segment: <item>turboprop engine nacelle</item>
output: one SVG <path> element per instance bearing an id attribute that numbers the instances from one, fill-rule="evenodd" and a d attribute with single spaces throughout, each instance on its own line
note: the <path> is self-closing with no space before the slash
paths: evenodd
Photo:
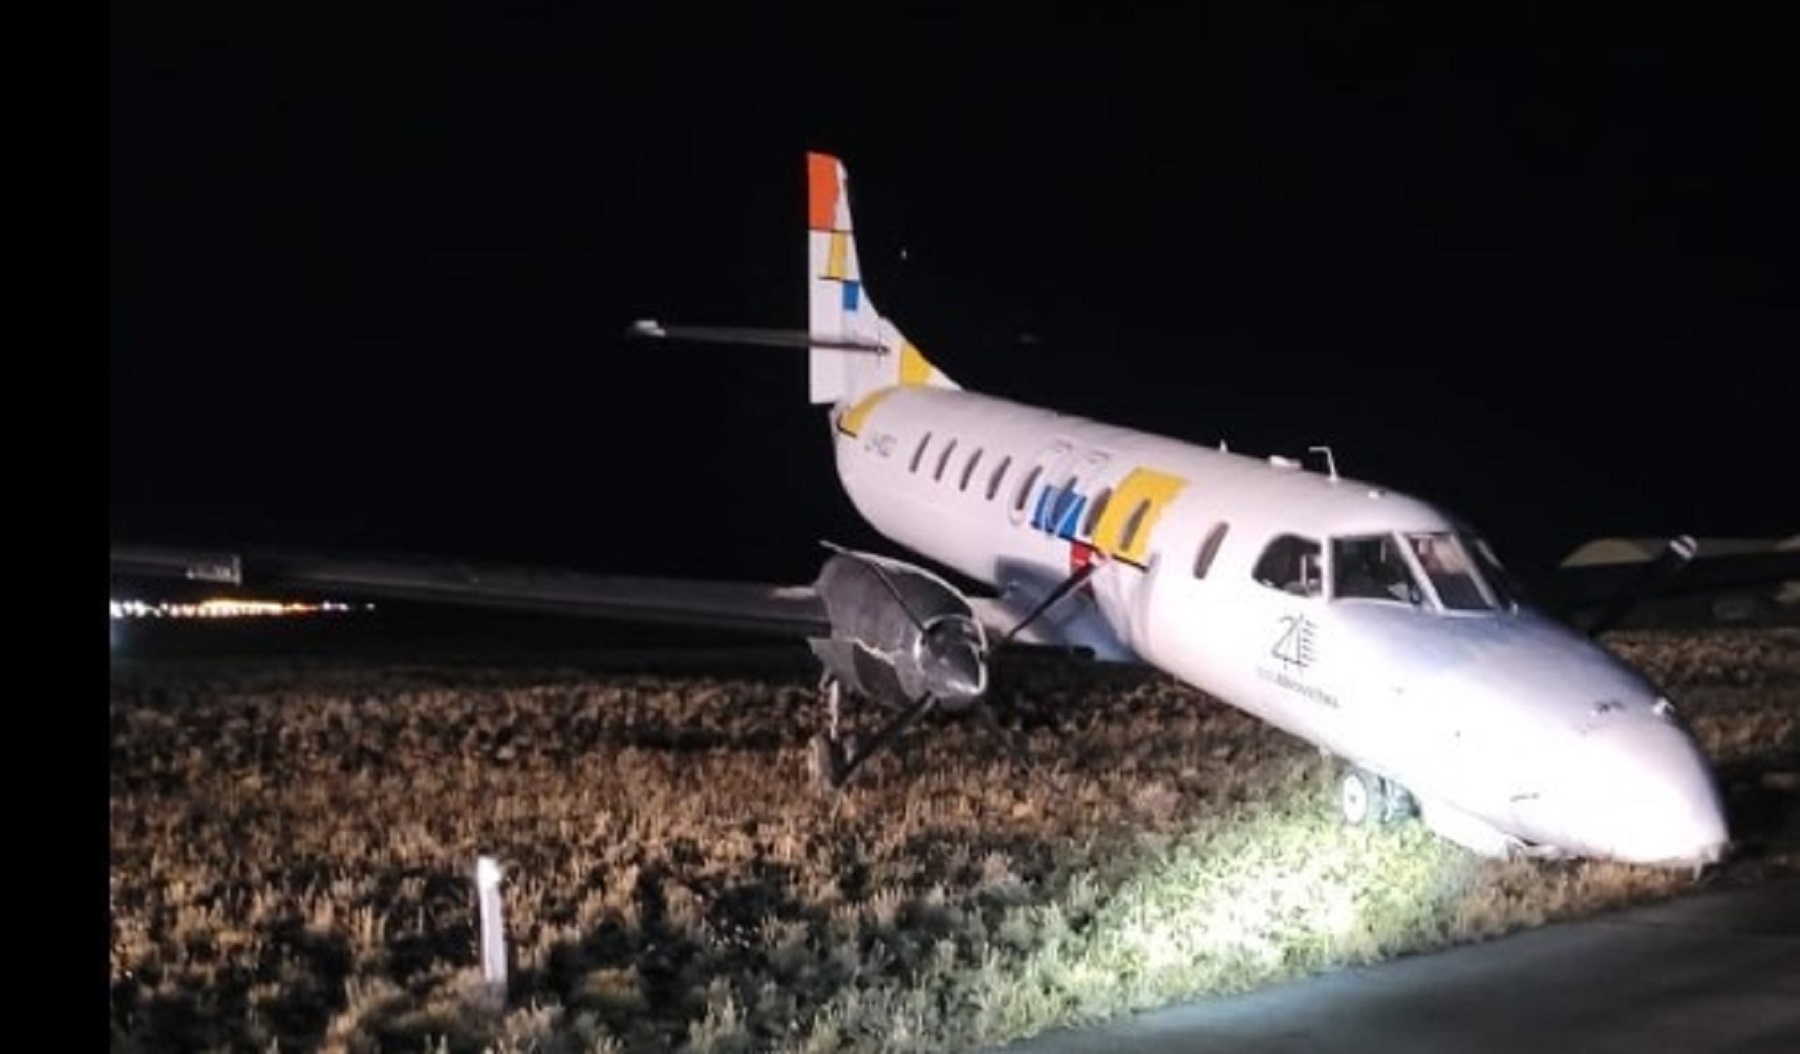
<path id="1" fill-rule="evenodd" d="M 834 548 L 814 584 L 832 623 L 832 637 L 810 639 L 810 645 L 830 676 L 872 699 L 893 706 L 911 706 L 931 697 L 940 708 L 955 709 L 970 706 L 981 698 L 987 686 L 988 641 L 966 598 L 945 580 L 923 568 L 886 557 Z"/>

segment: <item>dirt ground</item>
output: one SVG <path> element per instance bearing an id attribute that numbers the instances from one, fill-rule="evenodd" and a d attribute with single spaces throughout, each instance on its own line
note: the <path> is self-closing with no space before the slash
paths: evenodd
<path id="1" fill-rule="evenodd" d="M 1466 941 L 1714 883 L 1751 882 L 1800 869 L 1800 629 L 1616 634 L 1608 643 L 1667 687 L 1717 763 L 1732 813 L 1736 855 L 1703 877 L 1608 864 L 1481 861 L 1411 824 L 1347 830 L 1330 813 L 1329 763 L 1307 745 L 1160 675 L 1061 661 L 1009 661 L 994 676 L 1002 734 L 951 716 L 915 730 L 842 798 L 821 798 L 806 777 L 807 743 L 818 721 L 814 673 L 794 650 L 578 655 L 518 664 L 408 656 L 115 659 L 111 681 L 112 1020 L 115 1050 L 944 1050 L 989 1044 L 1190 996 Z M 512 974 L 503 1008 L 484 1002 L 470 874 L 480 853 L 502 862 Z"/>

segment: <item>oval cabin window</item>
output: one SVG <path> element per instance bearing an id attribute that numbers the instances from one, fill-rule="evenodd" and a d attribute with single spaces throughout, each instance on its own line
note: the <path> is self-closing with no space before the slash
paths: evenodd
<path id="1" fill-rule="evenodd" d="M 1004 480 L 1006 474 L 1011 464 L 1012 458 L 1008 454 L 1001 461 L 992 474 L 988 483 L 986 493 L 986 499 L 992 501 L 996 498 Z"/>
<path id="2" fill-rule="evenodd" d="M 1121 536 L 1120 551 L 1128 553 L 1132 551 L 1145 518 L 1151 508 L 1152 502 L 1148 497 L 1140 500 L 1138 504 L 1134 507 L 1124 526 Z"/>
<path id="3" fill-rule="evenodd" d="M 1086 516 L 1081 533 L 1081 537 L 1090 538 L 1112 496 L 1112 488 L 1107 488 L 1100 491 L 1094 498 Z"/>
<path id="4" fill-rule="evenodd" d="M 1193 572 L 1195 579 L 1204 579 L 1220 547 L 1228 529 L 1228 524 L 1221 522 L 1214 526 L 1201 543 L 1196 556 Z"/>
<path id="5" fill-rule="evenodd" d="M 921 439 L 911 459 L 909 467 L 910 472 L 916 473 L 921 464 L 933 434 L 928 431 Z"/>
<path id="6" fill-rule="evenodd" d="M 1043 466 L 1039 465 L 1033 467 L 1017 491 L 1013 503 L 1012 509 L 1015 514 L 1022 513 L 1025 509 L 1029 497 L 1043 471 Z"/>
<path id="7" fill-rule="evenodd" d="M 976 469 L 982 457 L 984 451 L 978 447 L 971 455 L 962 473 L 959 484 L 959 490 L 967 492 Z"/>
<path id="8" fill-rule="evenodd" d="M 947 468 L 958 442 L 955 438 L 951 438 L 939 458 L 934 474 L 934 481 L 942 481 Z"/>

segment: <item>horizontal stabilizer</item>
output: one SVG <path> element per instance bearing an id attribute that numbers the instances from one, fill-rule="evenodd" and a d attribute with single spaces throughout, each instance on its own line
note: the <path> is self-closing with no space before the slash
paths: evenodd
<path id="1" fill-rule="evenodd" d="M 804 330 L 765 329 L 742 327 L 666 326 L 653 320 L 643 319 L 633 323 L 627 330 L 629 336 L 648 339 L 662 339 L 704 343 L 787 348 L 799 350 L 823 350 L 857 352 L 878 355 L 888 354 L 889 350 L 873 341 L 841 340 L 815 336 Z"/>

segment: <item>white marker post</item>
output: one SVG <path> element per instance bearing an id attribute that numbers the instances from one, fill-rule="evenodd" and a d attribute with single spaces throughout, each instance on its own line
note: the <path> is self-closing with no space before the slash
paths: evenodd
<path id="1" fill-rule="evenodd" d="M 480 936 L 483 977 L 487 987 L 487 993 L 498 1007 L 504 1007 L 507 993 L 507 960 L 500 889 L 501 869 L 494 857 L 482 856 L 477 858 L 475 872 L 480 918 Z"/>

